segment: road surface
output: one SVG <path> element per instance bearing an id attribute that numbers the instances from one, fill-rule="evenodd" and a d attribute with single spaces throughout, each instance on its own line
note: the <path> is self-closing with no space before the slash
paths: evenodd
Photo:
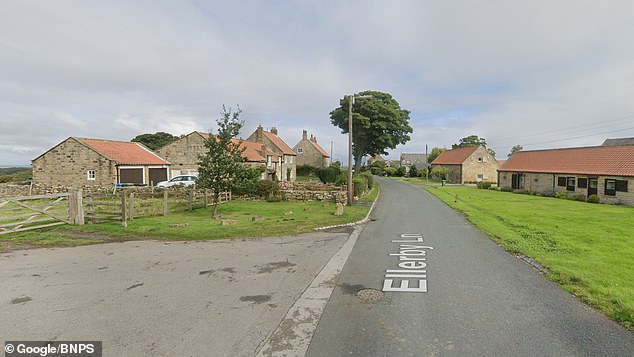
<path id="1" fill-rule="evenodd" d="M 306 356 L 606 356 L 634 356 L 634 338 L 624 328 L 578 301 L 529 266 L 503 250 L 478 231 L 460 215 L 420 188 L 390 180 L 380 179 L 382 191 L 376 210 L 372 215 L 376 220 L 368 224 L 358 238 L 319 323 Z M 382 297 L 382 289 L 404 291 L 388 291 Z"/>

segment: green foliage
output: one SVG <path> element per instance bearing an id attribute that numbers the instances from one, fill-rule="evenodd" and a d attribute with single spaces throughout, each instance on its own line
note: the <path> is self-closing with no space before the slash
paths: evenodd
<path id="1" fill-rule="evenodd" d="M 372 189 L 374 185 L 374 179 L 371 173 L 366 171 L 357 176 L 363 178 L 366 180 L 366 181 L 368 189 Z"/>
<path id="2" fill-rule="evenodd" d="M 340 172 L 338 168 L 334 167 L 330 166 L 332 167 L 322 168 L 318 169 L 316 173 L 318 178 L 324 183 L 334 183 L 339 173 Z"/>
<path id="3" fill-rule="evenodd" d="M 362 158 L 367 155 L 372 156 L 379 154 L 387 154 L 386 149 L 395 149 L 398 144 L 404 144 L 411 139 L 408 134 L 414 132 L 409 123 L 409 111 L 401 109 L 400 105 L 390 94 L 376 91 L 364 91 L 357 94 L 357 96 L 372 96 L 369 98 L 355 99 L 353 106 L 353 155 L 355 159 L 355 171 L 360 172 Z M 340 106 L 330 112 L 331 123 L 341 129 L 344 134 L 348 133 L 348 121 L 350 96 L 345 96 L 340 101 Z"/>
<path id="4" fill-rule="evenodd" d="M 587 202 L 590 203 L 600 203 L 600 199 L 596 194 L 592 194 L 594 195 L 590 195 L 587 199 Z"/>
<path id="5" fill-rule="evenodd" d="M 404 166 L 399 166 L 396 170 L 394 175 L 398 177 L 402 177 L 406 175 L 406 167 Z"/>
<path id="6" fill-rule="evenodd" d="M 313 176 L 318 168 L 308 165 L 298 165 L 296 168 L 296 172 L 297 176 Z"/>
<path id="7" fill-rule="evenodd" d="M 268 201 L 279 201 L 280 192 L 280 188 L 279 184 L 273 181 L 265 180 L 259 180 L 256 185 L 256 190 L 255 194 L 260 197 L 264 198 Z"/>
<path id="8" fill-rule="evenodd" d="M 142 134 L 137 136 L 130 141 L 137 142 L 141 143 L 150 149 L 155 150 L 178 139 L 178 137 L 168 133 L 164 132 L 159 132 L 152 134 Z"/>
<path id="9" fill-rule="evenodd" d="M 479 136 L 475 135 L 471 135 L 460 139 L 460 142 L 457 144 L 452 144 L 452 149 L 470 147 L 479 146 L 483 146 L 485 149 L 487 146 L 486 139 L 484 138 L 480 138 Z M 495 153 L 492 149 L 488 148 L 487 151 L 494 157 L 495 157 Z"/>
<path id="10" fill-rule="evenodd" d="M 480 181 L 482 182 L 477 182 L 476 185 L 478 189 L 490 189 L 492 185 L 492 183 L 487 181 Z"/>
<path id="11" fill-rule="evenodd" d="M 419 173 L 417 167 L 415 165 L 411 165 L 409 171 L 409 176 L 412 177 L 418 177 L 419 175 Z"/>
<path id="12" fill-rule="evenodd" d="M 431 175 L 433 179 L 438 180 L 446 180 L 448 175 L 449 171 L 447 168 L 443 167 L 433 167 L 431 171 Z"/>
<path id="13" fill-rule="evenodd" d="M 369 168 L 370 171 L 372 175 L 381 175 L 383 171 L 381 168 L 382 167 L 370 165 Z"/>
<path id="14" fill-rule="evenodd" d="M 433 162 L 441 153 L 447 150 L 446 148 L 434 147 L 431 151 L 427 158 L 429 163 Z"/>
<path id="15" fill-rule="evenodd" d="M 358 176 L 354 177 L 353 178 L 354 196 L 359 197 L 361 197 L 364 193 L 368 191 L 368 184 L 366 179 L 362 177 Z"/>
<path id="16" fill-rule="evenodd" d="M 347 173 L 342 173 L 338 175 L 335 181 L 335 185 L 340 186 L 342 186 L 347 185 L 348 179 Z"/>
<path id="17" fill-rule="evenodd" d="M 32 168 L 13 167 L 11 168 L 4 168 L 0 169 L 0 183 L 10 183 L 27 184 L 31 181 L 32 175 Z"/>
<path id="18" fill-rule="evenodd" d="M 395 176 L 397 169 L 392 167 L 385 167 L 384 171 L 387 176 Z"/>
<path id="19" fill-rule="evenodd" d="M 255 168 L 249 167 L 245 167 L 244 169 L 237 172 L 234 178 L 232 192 L 237 195 L 257 195 L 258 188 L 257 186 L 260 180 L 262 173 L 266 169 L 262 166 Z"/>
<path id="20" fill-rule="evenodd" d="M 235 113 L 223 106 L 222 116 L 217 121 L 218 128 L 216 136 L 211 135 L 205 142 L 207 153 L 199 156 L 199 175 L 196 183 L 202 188 L 208 188 L 212 190 L 214 203 L 212 217 L 216 215 L 218 206 L 219 196 L 221 192 L 234 190 L 239 186 L 248 186 L 259 179 L 252 171 L 243 164 L 244 158 L 241 156 L 245 148 L 240 146 L 239 140 L 235 140 L 243 125 L 243 121 L 239 121 L 240 108 Z"/>
<path id="21" fill-rule="evenodd" d="M 523 150 L 523 147 L 520 145 L 517 145 L 513 146 L 510 152 L 507 156 L 509 157 L 513 155 L 515 153 Z"/>

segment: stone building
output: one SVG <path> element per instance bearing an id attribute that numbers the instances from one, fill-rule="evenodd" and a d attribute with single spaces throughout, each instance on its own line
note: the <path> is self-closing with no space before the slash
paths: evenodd
<path id="1" fill-rule="evenodd" d="M 330 166 L 330 155 L 317 143 L 317 138 L 312 135 L 308 138 L 307 130 L 304 130 L 302 139 L 292 148 L 297 154 L 297 158 L 296 165 L 306 165 L 319 168 L 328 167 Z"/>
<path id="2" fill-rule="evenodd" d="M 495 157 L 488 152 L 483 146 L 470 147 L 454 149 L 445 151 L 438 156 L 431 164 L 432 170 L 436 167 L 443 167 L 448 169 L 447 182 L 459 184 L 480 182 L 484 181 L 493 182 L 497 182 L 497 170 L 499 165 Z"/>
<path id="3" fill-rule="evenodd" d="M 154 153 L 140 143 L 70 137 L 39 156 L 32 161 L 34 186 L 45 190 L 52 187 L 61 188 L 78 188 L 111 187 L 117 183 L 128 183 L 140 185 L 153 185 L 168 178 L 168 170 L 170 163 Z"/>
<path id="4" fill-rule="evenodd" d="M 498 181 L 500 187 L 505 188 L 527 190 L 538 193 L 555 193 L 561 191 L 567 191 L 571 194 L 577 194 L 587 197 L 594 194 L 598 196 L 601 202 L 634 205 L 634 193 L 631 189 L 634 184 L 634 145 L 621 145 L 617 146 L 604 146 L 515 152 L 498 170 Z"/>
<path id="5" fill-rule="evenodd" d="M 296 158 L 297 154 L 278 136 L 277 128 L 273 127 L 270 132 L 265 131 L 261 125 L 245 140 L 252 142 L 259 143 L 264 145 L 275 153 L 279 162 L 277 169 L 276 176 L 279 181 L 296 181 Z"/>
<path id="6" fill-rule="evenodd" d="M 199 156 L 206 153 L 205 141 L 210 137 L 210 133 L 203 133 L 195 131 L 155 150 L 157 154 L 172 163 L 171 170 L 171 176 L 194 174 L 198 173 L 198 166 Z M 278 155 L 264 145 L 236 139 L 232 139 L 246 149 L 242 154 L 245 160 L 245 164 L 253 167 L 264 166 L 265 170 L 262 175 L 261 179 L 267 179 L 274 180 L 279 164 Z"/>

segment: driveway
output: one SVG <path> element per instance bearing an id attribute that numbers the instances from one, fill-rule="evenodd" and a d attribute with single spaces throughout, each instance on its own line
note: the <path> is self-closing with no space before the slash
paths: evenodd
<path id="1" fill-rule="evenodd" d="M 350 232 L 330 233 L 321 232 L 289 237 L 223 240 L 195 242 L 136 241 L 69 248 L 43 249 L 17 251 L 0 255 L 0 341 L 13 340 L 102 340 L 105 356 L 252 356 L 279 325 L 292 305 L 331 258 L 346 242 Z"/>

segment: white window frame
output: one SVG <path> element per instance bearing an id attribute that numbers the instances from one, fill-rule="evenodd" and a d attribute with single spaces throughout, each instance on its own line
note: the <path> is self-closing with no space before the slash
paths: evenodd
<path id="1" fill-rule="evenodd" d="M 96 180 L 96 170 L 87 170 L 87 179 L 88 181 L 92 181 Z"/>
<path id="2" fill-rule="evenodd" d="M 297 151 L 297 153 L 301 155 L 301 154 L 305 153 L 304 152 L 303 148 L 298 148 Z"/>
<path id="3" fill-rule="evenodd" d="M 288 156 L 289 158 L 288 163 L 291 164 L 293 163 L 293 156 Z"/>

